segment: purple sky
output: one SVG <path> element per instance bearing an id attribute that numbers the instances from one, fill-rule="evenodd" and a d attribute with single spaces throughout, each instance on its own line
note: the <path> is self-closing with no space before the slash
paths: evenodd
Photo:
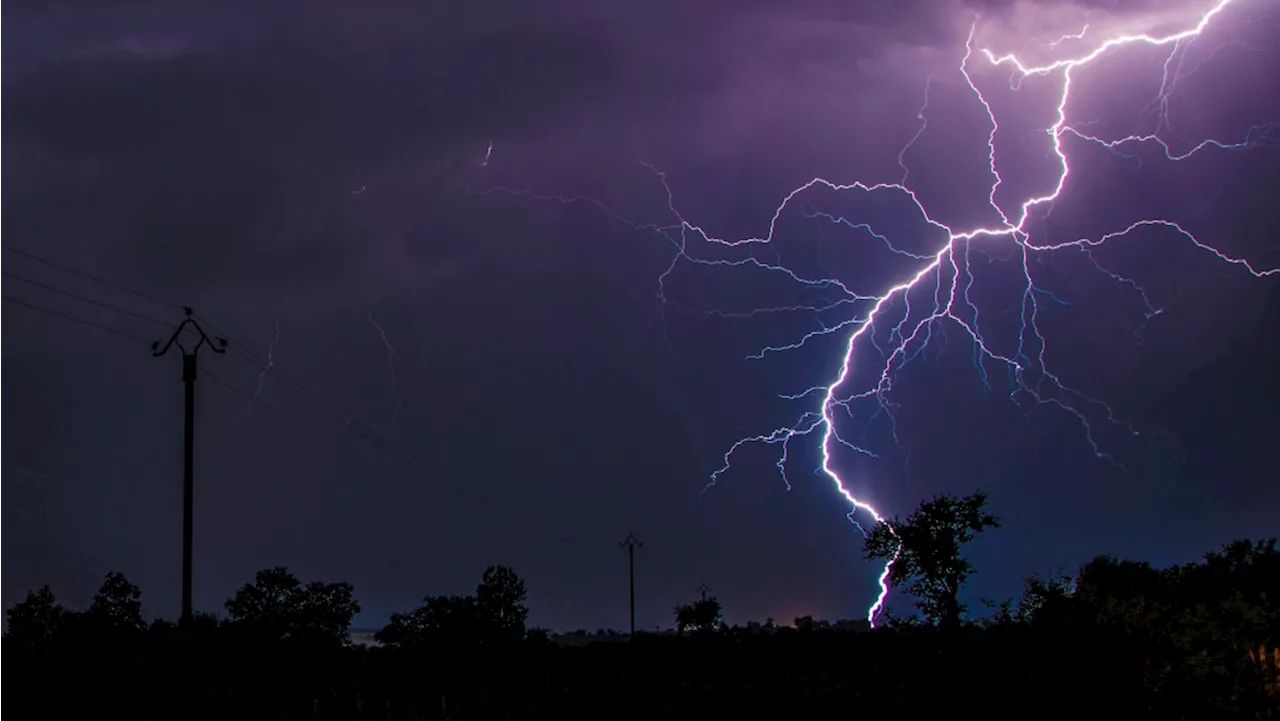
<path id="1" fill-rule="evenodd" d="M 813 338 L 800 350 L 746 358 L 868 313 L 869 303 L 737 317 L 764 308 L 830 306 L 838 289 L 799 284 L 763 264 L 877 295 L 924 267 L 832 217 L 871 225 L 901 249 L 932 256 L 946 240 L 901 193 L 809 191 L 786 206 L 770 243 L 729 249 L 688 236 L 687 258 L 673 265 L 679 239 L 627 225 L 676 223 L 658 169 L 682 218 L 720 239 L 763 237 L 783 197 L 816 176 L 846 184 L 907 181 L 933 219 L 959 230 L 995 224 L 987 143 L 992 123 L 958 67 L 976 14 L 974 45 L 1036 61 L 1082 53 L 1116 32 L 1167 32 L 1191 25 L 1212 2 L 980 3 L 912 2 L 500 3 L 62 2 L 10 2 L 4 33 L 4 245 L 194 308 L 240 346 L 344 411 L 336 421 L 319 402 L 266 376 L 256 397 L 276 414 L 202 377 L 197 412 L 197 606 L 212 611 L 259 567 L 287 564 L 305 578 L 351 580 L 372 625 L 428 594 L 468 591 L 487 563 L 509 563 L 528 580 L 532 623 L 559 629 L 626 626 L 626 559 L 616 542 L 637 533 L 638 624 L 657 626 L 704 581 L 723 600 L 729 620 L 860 617 L 877 590 L 844 501 L 819 467 L 819 432 L 788 446 L 789 493 L 776 468 L 780 446 L 746 446 L 711 491 L 698 495 L 735 441 L 791 425 L 821 399 L 781 400 L 836 377 L 852 327 Z M 1047 362 L 1062 383 L 1103 402 L 1138 435 L 1081 401 L 1091 433 L 1059 406 L 1011 402 L 1008 373 L 989 364 L 985 389 L 970 336 L 954 320 L 937 323 L 884 397 L 895 423 L 873 403 L 853 405 L 838 431 L 879 459 L 840 449 L 834 457 L 849 490 L 893 515 L 934 493 L 987 489 L 1006 526 L 976 544 L 974 596 L 1009 596 L 1027 573 L 1070 567 L 1101 551 L 1180 562 L 1234 537 L 1274 534 L 1276 413 L 1280 276 L 1260 279 L 1165 228 L 1145 228 L 1094 249 L 1027 253 Z M 83 603 L 110 568 L 140 583 L 149 611 L 174 616 L 180 591 L 181 385 L 177 359 L 152 360 L 144 343 L 4 303 L 4 604 L 46 581 L 71 604 Z M 1041 206 L 1026 224 L 1032 246 L 1098 237 L 1143 219 L 1168 219 L 1259 272 L 1279 266 L 1280 110 L 1275 3 L 1235 0 L 1191 43 L 1118 50 L 1074 72 L 1065 148 L 1072 171 L 1059 201 Z M 996 116 L 1001 208 L 1051 191 L 1061 170 L 1044 129 L 1054 122 L 1061 73 L 1009 88 L 1010 73 L 975 56 L 967 67 Z M 180 311 L 4 251 L 4 296 L 151 339 L 166 327 L 31 285 L 31 280 L 168 322 Z M 1019 248 L 1006 237 L 970 243 L 971 296 L 992 349 L 1016 353 L 1025 285 Z M 201 357 L 202 366 L 248 395 L 259 389 L 259 369 L 239 354 Z M 1109 149 L 1085 140 L 1155 133 L 1178 155 L 1209 138 L 1244 149 L 1207 148 L 1175 163 L 1152 141 Z M 354 426 L 410 449 L 411 464 L 361 439 Z M 867 344 L 852 372 L 864 384 L 884 367 Z M 936 281 L 911 296 L 916 311 L 931 310 Z M 888 322 L 867 337 L 890 349 Z M 1047 47 L 1088 24 L 1084 38 Z"/>

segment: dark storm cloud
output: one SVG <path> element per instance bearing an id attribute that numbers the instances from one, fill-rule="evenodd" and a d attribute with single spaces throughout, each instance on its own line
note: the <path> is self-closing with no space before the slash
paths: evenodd
<path id="1" fill-rule="evenodd" d="M 12 198 L 47 198 L 60 186 L 55 215 L 43 202 L 19 203 L 5 220 L 12 229 L 50 234 L 81 232 L 76 223 L 90 222 L 111 241 L 116 262 L 127 267 L 137 255 L 146 282 L 164 284 L 171 276 L 200 291 L 250 291 L 269 278 L 298 283 L 297 291 L 386 286 L 388 269 L 377 266 L 414 227 L 442 223 L 441 196 L 456 196 L 490 140 L 521 143 L 561 156 L 568 144 L 608 143 L 622 126 L 662 133 L 670 123 L 688 123 L 709 99 L 758 83 L 789 82 L 796 68 L 851 65 L 888 41 L 866 27 L 890 28 L 908 42 L 920 28 L 936 27 L 920 4 L 871 3 L 854 12 L 847 3 L 810 3 L 792 7 L 756 3 L 729 8 L 713 4 L 689 14 L 666 2 L 623 11 L 567 2 L 532 9 L 491 3 L 429 8 L 405 3 L 384 3 L 355 14 L 335 4 L 65 3 L 17 5 L 9 13 L 5 36 L 17 40 L 16 69 L 6 74 L 6 147 L 37 148 L 39 157 L 22 156 L 5 168 Z M 352 200 L 352 191 L 398 182 L 414 189 L 395 200 Z M 425 277 L 466 262 L 455 256 L 430 259 L 430 249 L 416 248 Z M 358 202 L 379 203 L 376 214 L 351 209 Z M 79 165 L 92 171 L 67 177 L 65 169 Z M 22 54 L 24 42 L 40 50 Z"/>
<path id="2" fill-rule="evenodd" d="M 176 243 L 197 249 L 181 267 L 168 267 L 195 285 L 224 285 L 238 268 L 250 284 L 261 272 L 264 256 L 274 256 L 298 274 L 312 268 L 326 284 L 353 267 L 352 256 L 387 245 L 385 237 L 446 183 L 457 185 L 456 170 L 478 161 L 489 138 L 538 138 L 584 109 L 634 99 L 618 50 L 594 33 L 543 27 L 430 26 L 418 38 L 405 33 L 375 43 L 330 16 L 282 34 L 270 18 L 259 16 L 262 32 L 216 31 L 231 22 L 217 19 L 139 33 L 112 26 L 130 27 L 126 17 L 81 37 L 83 47 L 66 47 L 45 65 L 6 79 L 6 144 L 41 147 L 45 167 L 6 168 L 15 195 L 48 195 L 49 183 L 78 183 L 54 177 L 49 165 L 94 163 L 100 171 L 79 183 L 81 192 L 61 199 L 62 210 L 111 188 L 114 232 L 137 241 L 139 254 L 155 259 L 154 248 Z M 407 172 L 417 184 L 415 200 L 380 210 L 396 219 L 341 217 L 313 210 L 350 204 L 352 190 Z M 48 224 L 38 205 L 22 205 L 7 221 L 21 228 Z M 42 9 L 6 27 L 58 23 L 59 14 Z M 152 11 L 155 6 L 128 5 L 111 8 L 122 15 Z"/>
<path id="3" fill-rule="evenodd" d="M 681 212 L 727 237 L 762 233 L 780 196 L 816 175 L 842 180 L 899 179 L 898 151 L 915 133 L 927 75 L 933 70 L 930 130 L 913 149 L 912 171 L 936 212 L 983 201 L 988 125 L 956 69 L 974 12 L 1017 14 L 1026 4 L 989 0 L 545 2 L 62 2 L 5 5 L 5 242 L 192 304 L 244 344 L 342 408 L 385 422 L 392 395 L 387 346 L 368 318 L 372 309 L 394 346 L 401 414 L 387 433 L 430 461 L 430 470 L 389 479 L 337 453 L 212 383 L 200 385 L 199 605 L 210 609 L 256 569 L 280 561 L 308 574 L 351 579 L 375 619 L 431 593 L 466 590 L 486 563 L 514 560 L 528 578 L 539 625 L 616 625 L 624 616 L 625 564 L 615 545 L 631 529 L 644 537 L 642 623 L 666 622 L 669 608 L 704 580 L 733 601 L 733 620 L 790 612 L 855 616 L 875 584 L 829 482 L 806 473 L 818 464 L 813 443 L 793 445 L 795 492 L 784 494 L 769 449 L 751 448 L 715 492 L 692 501 L 733 440 L 777 426 L 781 395 L 831 373 L 838 348 L 742 363 L 763 345 L 792 341 L 813 319 L 697 320 L 655 313 L 655 280 L 671 261 L 671 245 L 631 231 L 589 207 L 465 193 L 501 182 L 555 194 L 592 193 L 644 221 L 668 219 L 662 187 L 632 160 L 639 155 L 666 171 Z M 7 353 L 5 414 L 28 419 L 22 435 L 6 432 L 6 541 L 19 540 L 24 565 L 6 564 L 6 600 L 44 581 L 83 597 L 106 568 L 124 569 L 147 589 L 150 612 L 176 609 L 176 525 L 180 390 L 175 367 L 147 366 L 146 347 L 5 307 Z M 1017 419 L 990 412 L 965 349 L 924 388 L 903 382 L 903 437 L 919 443 L 908 474 L 890 460 L 858 472 L 856 480 L 901 511 L 929 492 L 993 484 L 1014 528 L 997 542 L 1017 557 L 979 564 L 1012 589 L 1023 572 L 1113 546 L 1080 529 L 1126 516 L 1138 502 L 1095 508 L 1096 490 L 1123 483 L 1093 462 L 1075 425 L 1037 442 Z M 315 407 L 230 353 L 208 367 L 305 426 L 330 428 Z M 861 272 L 878 288 L 883 279 L 861 246 L 830 233 L 824 273 Z M 682 266 L 671 291 L 751 290 L 746 280 L 688 273 Z M 480 509 L 459 513 L 436 501 L 446 483 L 471 489 Z M 780 253 L 809 242 L 809 225 L 789 223 Z M 542 528 L 519 527 L 489 500 L 503 499 Z M 1041 39 L 1034 14 L 1000 39 Z M 123 342 L 114 354 L 59 353 L 106 340 Z M 1117 203 L 1144 180 L 1112 171 Z M 553 547 L 551 535 L 603 535 L 603 540 Z M 1158 350 L 1184 347 L 1173 319 Z M 1226 527 L 1211 520 L 1196 524 L 1204 538 Z M 102 310 L 102 323 L 133 323 Z M 493 139 L 493 163 L 477 167 Z M 1042 539 L 1033 559 L 1022 541 Z"/>

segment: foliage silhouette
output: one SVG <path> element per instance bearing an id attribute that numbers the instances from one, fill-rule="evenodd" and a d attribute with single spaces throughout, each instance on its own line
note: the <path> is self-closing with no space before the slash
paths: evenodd
<path id="1" fill-rule="evenodd" d="M 375 640 L 384 645 L 405 650 L 420 650 L 434 646 L 459 646 L 518 642 L 526 636 L 527 608 L 525 604 L 526 592 L 523 580 L 510 568 L 503 566 L 490 566 L 485 570 L 474 595 L 425 596 L 421 606 L 407 613 L 393 613 L 389 623 L 375 634 Z"/>
<path id="2" fill-rule="evenodd" d="M 902 587 L 919 599 L 916 606 L 930 623 L 953 628 L 959 626 L 966 608 L 959 600 L 959 591 L 974 572 L 973 566 L 961 555 L 962 547 L 986 529 L 1000 527 L 999 519 L 985 511 L 986 493 L 978 491 L 969 496 L 958 498 L 943 494 L 924 502 L 904 520 L 895 517 L 877 525 L 864 541 L 864 555 L 867 559 L 892 561 L 889 579 L 893 586 Z"/>
<path id="3" fill-rule="evenodd" d="M 33 653 L 42 653 L 50 650 L 61 626 L 66 612 L 63 606 L 57 602 L 56 598 L 49 586 L 46 585 L 35 591 L 29 591 L 25 599 L 6 611 L 7 628 L 4 634 L 5 641 L 13 644 L 10 648 Z"/>
<path id="4" fill-rule="evenodd" d="M 1195 562 L 1160 569 L 1139 561 L 1100 555 L 1071 573 L 1028 577 L 1020 598 L 1000 602 L 989 619 L 948 625 L 908 617 L 870 629 L 863 620 L 830 622 L 803 616 L 792 627 L 754 622 L 727 628 L 720 619 L 720 601 L 711 598 L 677 607 L 677 632 L 628 634 L 602 630 L 557 636 L 527 626 L 524 582 L 508 568 L 488 568 L 471 596 L 429 596 L 419 608 L 399 614 L 377 634 L 386 646 L 362 647 L 345 641 L 355 604 L 349 584 L 301 583 L 284 569 L 265 569 L 226 603 L 229 619 L 200 614 L 181 626 L 161 619 L 143 624 L 141 593 L 120 574 L 109 574 L 84 613 L 65 609 L 46 586 L 9 609 L 3 649 L 12 653 L 3 671 L 11 710 L 56 717 L 81 716 L 121 708 L 140 718 L 169 717 L 178 708 L 196 718 L 468 719 L 597 716 L 606 704 L 609 717 L 769 718 L 845 716 L 851 707 L 870 717 L 927 717 L 981 714 L 982 719 L 1079 718 L 1106 709 L 1130 719 L 1274 719 L 1280 710 L 1280 559 L 1275 540 L 1233 542 Z"/>
<path id="5" fill-rule="evenodd" d="M 115 572 L 109 572 L 99 590 L 92 599 L 87 613 L 96 625 L 126 633 L 137 633 L 146 629 L 146 623 L 142 614 L 141 591 L 137 586 L 129 582 L 123 574 Z"/>
<path id="6" fill-rule="evenodd" d="M 681 634 L 691 631 L 701 633 L 706 633 L 719 629 L 722 623 L 722 607 L 720 601 L 714 596 L 701 598 L 693 603 L 677 605 L 674 609 L 677 631 Z"/>
<path id="7" fill-rule="evenodd" d="M 253 583 L 243 585 L 225 605 L 232 627 L 253 642 L 292 643 L 306 646 L 343 645 L 350 643 L 349 629 L 352 618 L 360 611 L 359 603 L 354 600 L 352 584 L 344 582 L 331 583 L 313 582 L 304 585 L 283 566 L 257 572 Z"/>
<path id="8" fill-rule="evenodd" d="M 526 593 L 524 582 L 512 569 L 504 566 L 489 566 L 485 571 L 476 590 L 476 604 L 484 625 L 497 638 L 504 640 L 520 640 L 524 635 L 528 611 L 525 605 Z"/>

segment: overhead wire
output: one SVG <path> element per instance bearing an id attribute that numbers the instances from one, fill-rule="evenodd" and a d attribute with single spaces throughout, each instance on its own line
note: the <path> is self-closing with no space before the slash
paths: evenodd
<path id="1" fill-rule="evenodd" d="M 2 245 L 3 249 L 20 256 L 40 263 L 122 291 L 159 304 L 174 308 L 182 308 L 182 305 L 160 297 L 63 264 L 27 251 L 22 250 L 9 245 Z"/>
<path id="2" fill-rule="evenodd" d="M 322 395 L 281 371 L 236 341 L 205 316 L 197 317 L 214 331 L 228 340 L 228 348 L 267 375 L 320 404 L 329 416 L 339 422 L 342 428 L 350 431 L 420 471 L 430 472 L 431 465 L 404 447 L 367 428 L 349 423 L 350 414 L 345 413 Z M 4 250 L 43 264 L 168 307 L 182 308 L 182 305 L 146 292 L 4 244 Z M 164 321 L 92 299 L 6 272 L 6 276 L 119 312 L 157 323 L 167 325 Z M 6 297 L 5 300 L 76 322 L 149 343 L 153 340 Z M 266 407 L 249 394 L 244 394 L 256 404 L 280 417 L 284 417 L 280 412 Z M 444 482 L 462 495 L 467 493 L 465 489 L 450 481 Z M 558 536 L 555 540 L 567 543 L 574 543 L 568 537 Z M 592 534 L 593 542 L 607 538 L 602 534 Z M 491 504 L 502 505 L 497 499 L 484 499 Z M 518 511 L 510 514 L 517 518 L 523 518 Z"/>
<path id="3" fill-rule="evenodd" d="M 351 414 L 343 412 L 320 394 L 274 367 L 274 365 L 244 348 L 243 344 L 236 342 L 205 316 L 198 318 L 221 336 L 229 338 L 228 348 L 239 355 L 260 371 L 298 392 L 311 398 L 324 407 L 328 415 L 348 430 L 385 450 L 402 461 L 415 467 L 420 471 L 431 472 L 431 465 L 420 457 L 381 434 L 376 433 L 366 427 L 351 424 L 347 422 Z M 444 481 L 460 493 L 467 493 L 466 489 L 450 481 Z M 609 538 L 603 534 L 592 534 L 594 542 Z M 489 503 L 501 506 L 502 502 L 496 499 L 484 499 Z M 519 516 L 518 512 L 511 512 L 512 516 Z"/>
<path id="4" fill-rule="evenodd" d="M 420 491 L 430 489 L 408 479 L 384 466 L 346 448 L 277 409 L 255 398 L 249 393 L 211 372 L 201 369 L 200 374 L 273 415 L 284 422 L 315 438 L 325 444 L 369 467 L 382 476 L 405 483 L 409 488 Z M 151 340 L 135 334 L 7 296 L 2 296 L 3 301 L 11 303 L 72 322 L 150 344 Z M 458 508 L 458 500 L 447 495 L 436 495 Z M 554 540 L 572 543 L 569 539 L 558 538 Z"/>
<path id="5" fill-rule="evenodd" d="M 172 325 L 168 322 L 148 315 L 128 310 L 115 305 L 94 299 L 16 274 L 4 270 L 3 277 L 12 279 L 84 302 L 112 310 L 125 315 L 144 320 L 163 326 Z"/>
<path id="6" fill-rule="evenodd" d="M 261 401 L 248 392 L 208 370 L 200 368 L 199 373 L 214 382 L 259 408 L 268 412 L 287 424 L 320 441 L 324 444 L 390 478 L 401 481 L 407 480 L 387 468 L 346 448 L 280 410 Z M 420 489 L 418 485 L 410 483 L 413 488 Z"/>
<path id="7" fill-rule="evenodd" d="M 140 341 L 149 344 L 154 340 L 139 335 L 73 316 L 69 314 L 47 308 L 8 296 L 2 296 L 0 299 L 7 302 L 46 314 L 58 317 L 69 321 Z"/>
<path id="8" fill-rule="evenodd" d="M 456 509 L 466 506 L 483 513 L 492 510 L 483 506 L 484 500 L 463 504 L 462 499 L 477 500 L 446 477 L 443 485 L 415 483 L 415 479 L 359 454 L 266 403 L 210 371 L 201 369 L 201 375 L 294 428 L 373 471 L 376 475 L 401 483 L 411 490 L 428 493 Z M 332 419 L 338 421 L 341 429 L 348 430 L 417 470 L 429 472 L 430 466 L 421 458 L 382 435 L 348 421 L 350 417 L 322 395 L 277 368 L 243 345 L 228 338 L 230 350 L 273 379 L 318 403 Z M 6 250 L 109 287 L 170 307 L 179 308 L 183 306 L 136 289 L 5 245 Z M 4 295 L 4 301 L 41 313 L 150 345 L 153 339 Z M 160 325 L 169 325 L 165 321 L 5 271 L 3 276 L 84 302 Z M 558 543 L 576 546 L 595 546 L 613 542 L 601 533 L 582 534 L 572 537 L 553 530 L 551 534 L 542 536 Z M 517 510 L 506 509 L 514 527 L 540 535 L 542 530 Z M 650 563 L 672 583 L 679 577 L 662 558 L 652 558 Z M 227 336 L 219 327 L 204 316 L 202 321 L 220 335 Z M 488 503 L 501 507 L 506 505 L 495 499 L 488 499 Z"/>
<path id="9" fill-rule="evenodd" d="M 209 371 L 201 370 L 201 374 L 206 376 L 257 406 L 343 453 L 358 460 L 389 478 L 408 483 L 410 487 L 416 490 L 433 487 L 412 482 L 404 476 L 393 472 L 341 446 L 318 432 L 289 417 L 281 411 L 265 404 L 250 393 L 233 385 Z M 490 510 L 476 503 L 466 503 L 462 499 L 466 497 L 455 484 L 448 484 L 449 488 L 459 491 L 459 496 L 452 496 L 447 493 L 438 497 L 449 499 L 456 509 L 464 505 L 475 511 L 485 512 Z M 353 429 L 359 434 L 371 440 L 404 460 L 423 462 L 410 455 L 406 458 L 395 452 L 395 448 L 383 443 L 377 443 L 381 438 L 359 429 Z M 578 540 L 562 535 L 555 535 L 550 538 L 561 543 L 577 546 Z M 541 529 L 523 520 L 518 520 L 513 523 L 527 532 Z M 433 488 L 444 490 L 438 484 Z M 513 514 L 514 519 L 521 517 Z"/>

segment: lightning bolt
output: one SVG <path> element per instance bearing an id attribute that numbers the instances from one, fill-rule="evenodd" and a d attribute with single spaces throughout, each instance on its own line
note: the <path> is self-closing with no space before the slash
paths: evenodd
<path id="1" fill-rule="evenodd" d="M 398 384 L 396 367 L 394 363 L 395 350 L 391 343 L 385 330 L 375 319 L 371 309 L 367 315 L 369 323 L 378 331 L 387 353 L 387 364 L 390 374 L 390 387 L 394 402 L 392 414 L 388 421 L 379 427 L 389 427 L 395 423 L 402 406 L 402 400 L 398 392 Z"/>
<path id="2" fill-rule="evenodd" d="M 487 167 L 491 159 L 492 154 L 493 150 L 493 141 L 489 140 L 487 146 L 486 151 L 480 165 L 481 169 Z"/>
<path id="3" fill-rule="evenodd" d="M 1078 33 L 1071 33 L 1065 34 L 1054 40 L 1047 43 L 1047 47 L 1055 47 L 1071 40 L 1082 40 L 1088 32 L 1089 27 L 1086 23 Z"/>
<path id="4" fill-rule="evenodd" d="M 274 349 L 281 338 L 281 330 L 279 318 L 275 316 L 274 321 L 275 332 L 273 339 L 268 345 L 266 351 L 266 363 L 260 371 L 257 377 L 255 388 L 250 398 L 250 406 L 235 420 L 240 421 L 254 413 L 253 403 L 257 401 L 264 388 L 265 378 L 269 375 L 274 364 Z"/>
<path id="5" fill-rule="evenodd" d="M 1167 99 L 1181 71 L 1171 60 L 1234 1 L 1220 0 L 1182 30 L 1165 35 L 1125 34 L 1106 38 L 1083 54 L 1041 65 L 1027 65 L 1013 54 L 1000 55 L 974 45 L 977 22 L 971 27 L 958 71 L 988 120 L 987 165 L 992 179 L 986 202 L 997 223 L 958 230 L 934 218 L 908 183 L 907 152 L 927 129 L 928 88 L 917 116 L 921 126 L 897 157 L 904 173 L 898 182 L 836 183 L 817 177 L 786 194 L 773 213 L 766 235 L 736 240 L 717 238 L 678 212 L 665 174 L 649 165 L 666 192 L 667 207 L 676 223 L 639 223 L 619 216 L 599 201 L 583 196 L 540 196 L 526 191 L 497 188 L 487 190 L 569 203 L 588 202 L 635 230 L 657 234 L 676 249 L 670 265 L 659 275 L 657 295 L 663 305 L 676 305 L 666 297 L 667 282 L 680 262 L 704 266 L 747 267 L 780 274 L 809 290 L 836 295 L 834 300 L 716 315 L 742 317 L 771 312 L 820 312 L 845 305 L 864 309 L 834 323 L 821 322 L 793 344 L 763 348 L 751 358 L 801 348 L 815 338 L 846 332 L 840 371 L 827 383 L 782 398 L 798 401 L 821 397 L 817 407 L 802 411 L 794 423 L 733 442 L 702 491 L 712 488 L 731 469 L 733 456 L 748 445 L 771 445 L 780 448 L 776 465 L 788 490 L 791 486 L 786 472 L 791 441 L 817 434 L 821 439 L 821 470 L 850 507 L 848 518 L 861 532 L 860 513 L 881 524 L 885 517 L 870 502 L 854 494 L 835 466 L 834 453 L 838 447 L 872 458 L 879 457 L 836 426 L 839 419 L 857 420 L 856 407 L 865 402 L 873 405 L 867 424 L 883 414 L 889 419 L 896 442 L 895 405 L 889 399 L 896 374 L 950 327 L 960 329 L 973 344 L 973 363 L 986 390 L 991 391 L 990 369 L 1002 369 L 1010 382 L 1009 400 L 1025 415 L 1036 407 L 1052 407 L 1076 420 L 1096 457 L 1117 463 L 1098 443 L 1090 417 L 1098 416 L 1133 435 L 1139 434 L 1107 405 L 1067 385 L 1047 361 L 1048 346 L 1039 325 L 1045 303 L 1066 304 L 1034 281 L 1030 262 L 1039 253 L 1080 251 L 1104 274 L 1135 289 L 1145 305 L 1147 320 L 1159 313 L 1138 283 L 1100 265 L 1091 253 L 1097 247 L 1143 231 L 1163 232 L 1180 238 L 1217 259 L 1260 278 L 1280 274 L 1280 268 L 1265 269 L 1213 247 L 1173 220 L 1150 217 L 1096 238 L 1079 238 L 1062 242 L 1034 242 L 1028 224 L 1037 208 L 1047 217 L 1066 186 L 1071 170 L 1064 138 L 1074 138 L 1114 152 L 1125 146 L 1159 146 L 1168 160 L 1178 161 L 1209 150 L 1230 151 L 1280 146 L 1271 134 L 1277 124 L 1253 126 L 1240 141 L 1205 140 L 1177 153 L 1161 135 L 1165 120 L 1155 132 L 1107 140 L 1069 123 L 1067 111 L 1075 72 L 1126 45 L 1171 47 L 1156 107 L 1167 118 Z M 805 277 L 775 260 L 757 258 L 756 248 L 770 248 L 783 213 L 810 191 L 823 189 L 840 193 L 895 194 L 910 202 L 927 232 L 937 236 L 936 251 L 920 255 L 900 249 L 866 223 L 854 223 L 839 216 L 800 209 L 805 216 L 857 230 L 902 258 L 923 263 L 904 280 L 872 294 L 855 291 L 837 279 Z M 995 109 L 973 74 L 974 64 L 984 61 L 987 68 L 1009 68 L 1009 88 L 1016 92 L 1026 79 L 1052 77 L 1060 82 L 1054 122 L 1044 130 L 1051 142 L 1049 158 L 1059 168 L 1052 190 L 1005 208 L 997 199 L 1003 183 L 995 140 L 1001 129 Z M 1023 279 L 1019 314 L 1021 325 L 1014 348 L 1004 350 L 985 340 L 971 290 L 975 282 L 971 254 L 992 254 L 974 241 L 1010 240 Z M 877 579 L 879 592 L 866 613 L 873 626 L 887 599 L 895 556 L 884 565 Z M 855 383 L 855 357 L 878 356 L 881 361 L 869 382 Z M 1079 44 L 1092 27 L 1054 42 Z M 712 251 L 710 256 L 694 255 L 695 242 Z M 704 315 L 711 311 L 681 309 Z"/>

